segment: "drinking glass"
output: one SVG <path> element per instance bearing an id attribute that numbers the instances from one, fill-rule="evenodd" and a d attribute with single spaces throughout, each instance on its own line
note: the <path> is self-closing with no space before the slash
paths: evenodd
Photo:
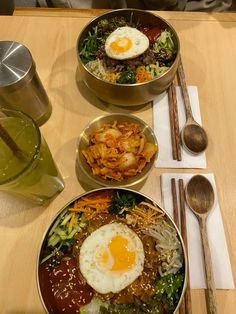
<path id="1" fill-rule="evenodd" d="M 64 189 L 64 181 L 53 159 L 47 143 L 41 134 L 39 128 L 33 119 L 24 113 L 19 111 L 0 108 L 0 124 L 8 133 L 12 139 L 21 150 L 22 154 L 21 159 L 0 136 L 0 190 L 25 198 L 37 204 L 44 204 L 48 202 Z"/>

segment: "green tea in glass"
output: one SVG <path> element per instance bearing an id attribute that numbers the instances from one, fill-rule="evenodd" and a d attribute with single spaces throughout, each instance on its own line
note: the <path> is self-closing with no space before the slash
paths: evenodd
<path id="1" fill-rule="evenodd" d="M 60 173 L 53 159 L 47 144 L 42 136 L 38 127 L 32 118 L 25 114 L 19 111 L 4 109 L 0 109 L 0 121 L 1 129 L 5 130 L 16 145 L 20 149 L 21 155 L 17 153 L 9 145 L 8 140 L 3 140 L 4 136 L 0 137 L 0 190 L 23 197 L 37 204 L 44 204 L 48 202 L 64 189 L 64 182 Z"/>

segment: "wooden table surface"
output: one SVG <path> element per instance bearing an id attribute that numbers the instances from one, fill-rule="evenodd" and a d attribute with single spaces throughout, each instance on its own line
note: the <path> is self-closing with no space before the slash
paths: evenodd
<path id="1" fill-rule="evenodd" d="M 45 87 L 53 105 L 53 111 L 49 121 L 40 128 L 48 143 L 53 156 L 65 180 L 65 189 L 49 206 L 39 207 L 0 192 L 0 230 L 1 244 L 0 273 L 0 313 L 18 314 L 27 313 L 35 314 L 43 312 L 36 286 L 36 260 L 39 246 L 46 228 L 59 209 L 72 198 L 90 188 L 85 182 L 78 182 L 75 172 L 76 140 L 81 131 L 90 120 L 104 113 L 123 111 L 137 115 L 152 125 L 152 109 L 150 105 L 138 110 L 117 107 L 112 105 L 106 107 L 81 84 L 76 84 L 77 60 L 75 46 L 78 35 L 83 26 L 99 12 L 84 10 L 65 11 L 57 10 L 17 10 L 14 16 L 0 16 L 0 40 L 14 40 L 22 43 L 29 48 L 36 63 L 38 73 Z M 188 84 L 198 86 L 203 124 L 209 136 L 209 147 L 206 152 L 208 167 L 198 173 L 211 172 L 215 174 L 219 198 L 234 277 L 236 279 L 236 153 L 236 129 L 235 125 L 236 85 L 235 73 L 236 65 L 236 14 L 230 13 L 211 14 L 203 13 L 184 13 L 158 12 L 175 27 L 180 37 L 182 58 Z M 196 170 L 159 169 L 155 168 L 145 183 L 137 188 L 161 203 L 160 182 L 160 174 L 164 172 L 197 172 Z M 219 313 L 235 314 L 236 304 L 236 290 L 217 290 Z M 206 313 L 204 290 L 192 290 L 193 314 Z"/>

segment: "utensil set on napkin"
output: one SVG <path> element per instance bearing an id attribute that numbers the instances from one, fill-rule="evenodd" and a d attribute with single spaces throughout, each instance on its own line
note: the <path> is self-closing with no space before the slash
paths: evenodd
<path id="1" fill-rule="evenodd" d="M 178 143 L 178 150 L 180 150 L 181 158 L 177 159 L 177 158 L 173 159 L 173 155 L 174 147 L 172 150 L 171 132 L 177 133 L 171 126 L 169 122 L 170 113 L 169 106 L 168 97 L 167 93 L 163 93 L 156 98 L 153 102 L 153 125 L 155 134 L 158 140 L 159 149 L 158 158 L 156 162 L 155 166 L 159 168 L 200 168 L 198 169 L 206 168 L 207 164 L 206 159 L 205 152 L 197 155 L 190 153 L 180 145 L 180 140 L 179 131 L 178 134 L 179 138 Z M 179 119 L 178 120 L 179 128 L 180 131 L 184 127 L 186 119 L 185 114 L 182 95 L 179 86 L 176 86 L 175 91 L 173 92 L 174 88 L 172 87 L 172 91 L 174 95 L 176 94 L 176 101 L 177 109 L 175 109 L 178 114 L 175 120 Z M 188 86 L 188 91 L 193 114 L 198 124 L 201 124 L 201 118 L 197 86 Z"/>
<path id="2" fill-rule="evenodd" d="M 182 237 L 185 245 L 189 263 L 189 270 L 187 278 L 186 292 L 179 310 L 180 314 L 187 313 L 192 313 L 191 308 L 191 299 L 190 288 L 207 288 L 206 293 L 206 297 L 208 313 L 217 313 L 216 296 L 214 278 L 215 276 L 216 287 L 223 289 L 232 289 L 234 286 L 231 268 L 220 210 L 217 201 L 215 186 L 214 176 L 210 174 L 210 181 L 207 180 L 206 176 L 198 176 L 180 174 L 172 174 L 162 174 L 161 179 L 162 192 L 164 207 L 168 211 L 169 207 L 173 209 L 170 213 L 177 226 L 181 231 Z M 167 93 L 159 96 L 153 103 L 154 127 L 154 131 L 158 139 L 160 151 L 156 166 L 160 168 L 206 168 L 206 158 L 204 152 L 208 144 L 207 136 L 205 131 L 201 126 L 201 120 L 197 89 L 195 86 L 187 87 L 185 81 L 185 77 L 181 58 L 177 72 L 180 84 L 180 88 L 175 86 L 174 81 L 170 86 Z M 214 202 L 213 212 L 197 213 L 196 210 L 202 210 L 206 203 L 206 199 L 209 195 L 213 197 L 209 201 L 209 210 Z M 212 191 L 207 190 L 213 192 L 207 194 L 202 188 L 200 180 L 207 182 Z M 201 179 L 191 185 L 187 183 L 199 178 Z M 185 198 L 188 202 L 187 211 L 185 208 Z M 168 120 L 169 117 L 170 124 L 168 126 L 164 121 Z M 189 200 L 189 193 L 191 187 L 192 196 Z M 200 195 L 196 194 L 200 191 L 196 188 L 202 189 Z M 177 180 L 179 193 L 176 191 Z M 196 205 L 197 198 L 201 201 Z M 213 263 L 211 263 L 211 253 L 213 258 Z M 196 211 L 191 212 L 190 207 Z M 210 265 L 213 264 L 213 272 Z M 206 222 L 208 215 L 210 219 Z M 207 234 L 209 237 L 209 246 Z"/>
<path id="3" fill-rule="evenodd" d="M 168 93 L 169 113 L 171 134 L 172 150 L 173 159 L 176 160 L 181 161 L 181 150 L 180 145 L 182 144 L 185 149 L 190 153 L 194 155 L 200 154 L 206 149 L 208 144 L 208 140 L 207 135 L 205 131 L 194 119 L 192 111 L 186 83 L 184 71 L 181 58 L 180 58 L 177 72 L 181 88 L 182 95 L 183 97 L 186 116 L 186 122 L 181 131 L 181 133 L 179 127 L 178 112 L 175 83 L 173 82 L 168 89 Z"/>
<path id="4" fill-rule="evenodd" d="M 205 270 L 204 256 L 201 237 L 198 220 L 185 201 L 185 192 L 183 187 L 188 186 L 188 183 L 195 175 L 191 173 L 187 174 L 179 173 L 163 173 L 161 176 L 161 185 L 163 202 L 163 206 L 173 219 L 179 223 L 183 239 L 188 252 L 189 270 L 189 284 L 192 289 L 207 289 L 207 282 L 205 276 Z M 213 174 L 204 174 L 204 177 L 208 179 L 214 191 L 214 203 L 207 222 L 207 232 L 209 240 L 209 244 L 212 260 L 212 266 L 216 289 L 234 289 L 234 284 L 229 256 L 222 218 L 217 196 L 216 183 Z M 181 184 L 179 193 L 175 188 L 174 181 L 180 185 Z M 180 219 L 177 219 L 177 208 L 179 208 Z M 186 232 L 187 243 L 185 241 L 185 236 L 182 232 Z M 201 201 L 204 201 L 204 197 L 202 197 Z"/>

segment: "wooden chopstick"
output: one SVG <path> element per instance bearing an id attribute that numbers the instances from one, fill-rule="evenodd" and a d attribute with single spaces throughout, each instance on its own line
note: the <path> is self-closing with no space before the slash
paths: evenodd
<path id="1" fill-rule="evenodd" d="M 177 227 L 179 228 L 179 216 L 180 214 L 181 232 L 182 236 L 186 249 L 186 253 L 188 257 L 187 241 L 187 237 L 186 216 L 185 206 L 184 195 L 184 187 L 183 180 L 181 179 L 180 178 L 178 183 L 179 189 L 179 204 L 180 212 L 178 209 L 178 202 L 176 190 L 176 182 L 175 178 L 172 178 L 171 181 L 172 200 L 173 206 L 173 213 L 174 221 Z M 187 273 L 187 278 L 185 296 L 184 294 L 182 302 L 180 305 L 179 310 L 179 314 L 190 314 L 192 313 L 191 304 L 191 293 L 190 289 L 189 272 L 189 268 L 188 266 Z"/>
<path id="2" fill-rule="evenodd" d="M 178 228 L 179 228 L 179 220 L 178 207 L 177 196 L 176 189 L 176 185 L 175 178 L 172 178 L 171 181 L 172 200 L 173 208 L 173 218 L 175 223 Z"/>
<path id="3" fill-rule="evenodd" d="M 182 94 L 185 106 L 187 120 L 190 117 L 192 117 L 192 113 L 190 101 L 189 95 L 186 82 L 184 69 L 183 66 L 182 59 L 180 55 L 179 62 L 177 72 Z"/>
<path id="4" fill-rule="evenodd" d="M 175 132 L 176 144 L 177 156 L 177 160 L 180 161 L 182 160 L 181 151 L 181 146 L 180 133 L 179 124 L 178 111 L 177 100 L 176 91 L 176 87 L 174 83 L 174 81 L 171 86 L 172 92 L 173 103 L 174 117 Z"/>
<path id="5" fill-rule="evenodd" d="M 174 109 L 174 104 L 173 99 L 172 86 L 173 82 L 168 89 L 168 96 L 169 112 L 170 126 L 171 136 L 172 150 L 172 154 L 173 160 L 177 160 L 177 149 L 175 133 L 175 126 Z"/>
<path id="6" fill-rule="evenodd" d="M 184 190 L 184 186 L 183 179 L 179 179 L 178 184 L 179 182 L 179 201 L 180 207 L 181 227 L 181 232 L 184 244 L 185 244 L 187 258 L 188 256 L 188 248 L 187 233 L 186 218 L 185 201 Z M 188 266 L 187 273 L 186 289 L 185 296 L 185 307 L 186 313 L 190 314 L 192 313 L 191 304 L 191 298 L 190 283 L 189 272 L 189 268 Z"/>
<path id="7" fill-rule="evenodd" d="M 179 229 L 179 218 L 178 203 L 176 189 L 176 182 L 175 178 L 172 178 L 171 181 L 172 200 L 173 206 L 173 218 L 176 225 Z M 185 294 L 182 299 L 182 301 L 179 308 L 179 314 L 189 314 L 184 310 L 186 309 L 185 304 Z"/>
<path id="8" fill-rule="evenodd" d="M 178 113 L 177 100 L 176 93 L 176 89 L 174 81 L 173 81 L 168 89 L 168 98 L 169 110 L 170 128 L 171 132 L 172 152 L 172 156 L 174 160 L 176 160 L 181 161 L 182 157 L 181 156 L 180 135 L 179 124 Z"/>

